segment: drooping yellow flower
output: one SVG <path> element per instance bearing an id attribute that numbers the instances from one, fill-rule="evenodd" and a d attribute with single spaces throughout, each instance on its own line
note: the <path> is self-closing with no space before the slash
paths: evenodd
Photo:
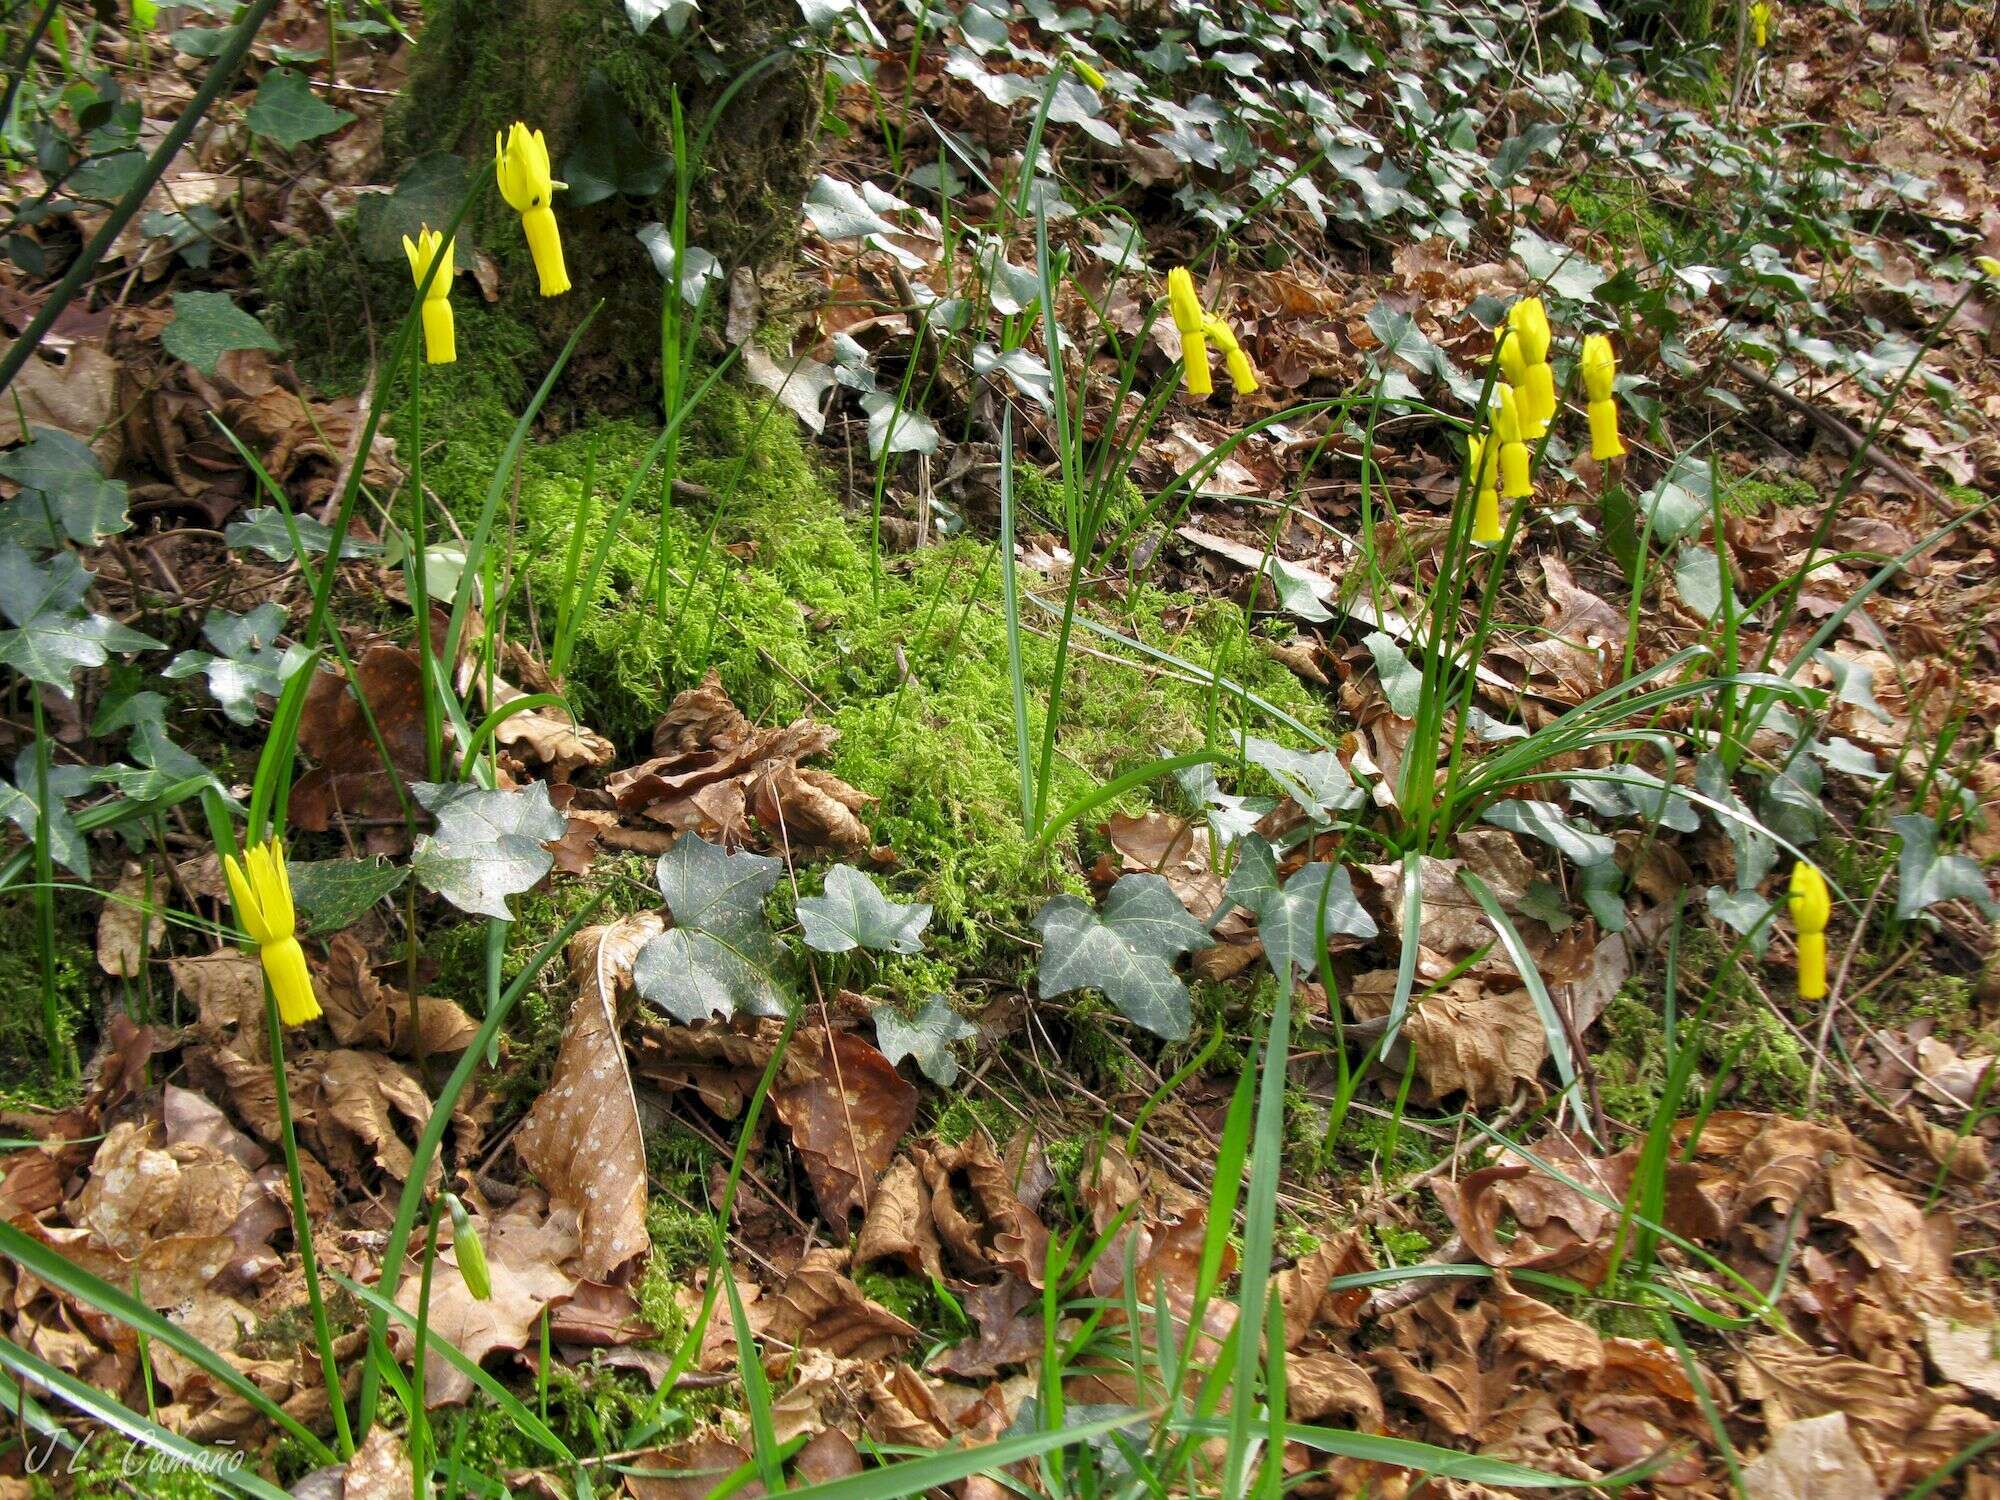
<path id="1" fill-rule="evenodd" d="M 1772 15 L 1771 6 L 1764 0 L 1758 0 L 1750 6 L 1749 15 L 1752 27 L 1754 45 L 1757 50 L 1763 50 L 1768 46 L 1769 34 L 1769 26 Z"/>
<path id="2" fill-rule="evenodd" d="M 1973 264 L 1987 282 L 2000 286 L 2000 259 L 1990 255 L 1975 256 Z"/>
<path id="3" fill-rule="evenodd" d="M 502 197 L 518 213 L 539 278 L 541 295 L 558 296 L 570 290 L 559 231 L 552 209 L 553 192 L 568 185 L 552 179 L 549 155 L 543 133 L 517 120 L 504 137 L 496 131 L 496 177 Z"/>
<path id="4" fill-rule="evenodd" d="M 1503 532 L 1494 461 L 1488 454 L 1488 441 L 1477 433 L 1468 436 L 1468 468 L 1471 475 L 1470 486 L 1474 495 L 1473 542 L 1480 545 L 1496 545 L 1501 539 Z"/>
<path id="5" fill-rule="evenodd" d="M 224 868 L 238 920 L 259 949 L 259 956 L 284 1025 L 296 1027 L 319 1017 L 322 1010 L 315 996 L 304 953 L 295 934 L 295 916 L 282 840 L 274 838 L 245 850 L 241 857 L 225 856 Z"/>
<path id="6" fill-rule="evenodd" d="M 1529 452 L 1523 439 L 1517 393 L 1505 382 L 1495 384 L 1493 406 L 1490 415 L 1492 437 L 1498 444 L 1499 493 L 1509 500 L 1530 497 L 1533 492 Z"/>
<path id="7" fill-rule="evenodd" d="M 455 320 L 449 297 L 454 270 L 454 243 L 443 239 L 441 233 L 424 224 L 414 242 L 407 234 L 402 240 L 415 282 L 421 288 L 434 260 L 438 263 L 436 273 L 425 290 L 421 313 L 427 363 L 442 364 L 455 362 Z"/>
<path id="8" fill-rule="evenodd" d="M 1182 340 L 1185 384 L 1190 395 L 1205 397 L 1212 393 L 1212 380 L 1208 362 L 1204 314 L 1189 272 L 1185 267 L 1175 267 L 1167 273 L 1167 290 L 1170 314 Z"/>
<path id="9" fill-rule="evenodd" d="M 1592 441 L 1592 457 L 1600 462 L 1625 456 L 1627 451 L 1620 438 L 1614 388 L 1616 373 L 1616 361 L 1609 338 L 1601 334 L 1591 334 L 1584 339 L 1580 361 L 1580 369 L 1588 400 L 1587 411 Z"/>
<path id="10" fill-rule="evenodd" d="M 1227 323 L 1211 315 L 1203 315 L 1203 333 L 1222 351 L 1227 371 L 1238 395 L 1247 395 L 1259 389 L 1259 383 L 1253 367 Z"/>
<path id="11" fill-rule="evenodd" d="M 1801 999 L 1822 999 L 1827 993 L 1826 960 L 1826 930 L 1830 917 L 1830 899 L 1824 879 L 1816 867 L 1801 860 L 1793 868 L 1790 879 L 1788 903 L 1797 938 L 1798 966 L 1798 993 Z"/>
<path id="12" fill-rule="evenodd" d="M 1508 311 L 1509 338 L 1502 344 L 1503 364 L 1508 344 L 1516 345 L 1521 366 L 1520 379 L 1509 373 L 1508 382 L 1516 387 L 1524 439 L 1533 442 L 1542 437 L 1555 417 L 1558 405 L 1552 368 L 1548 364 L 1552 335 L 1544 304 L 1538 296 L 1518 299 Z"/>

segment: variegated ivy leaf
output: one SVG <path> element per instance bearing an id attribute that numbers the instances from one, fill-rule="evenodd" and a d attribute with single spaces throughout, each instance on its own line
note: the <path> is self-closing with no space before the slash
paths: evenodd
<path id="1" fill-rule="evenodd" d="M 823 896 L 799 898 L 797 912 L 808 945 L 823 952 L 844 952 L 858 947 L 879 952 L 913 954 L 922 951 L 922 935 L 933 913 L 930 903 L 898 903 L 889 900 L 871 878 L 850 865 L 838 864 L 828 871 Z"/>
<path id="2" fill-rule="evenodd" d="M 307 657 L 301 650 L 280 651 L 274 643 L 288 621 L 287 610 L 275 601 L 268 601 L 246 615 L 212 609 L 203 624 L 203 635 L 214 648 L 214 654 L 198 650 L 183 651 L 162 674 L 176 681 L 200 673 L 206 677 L 209 692 L 232 722 L 249 726 L 257 720 L 259 695 L 277 697 L 285 680 Z"/>
<path id="3" fill-rule="evenodd" d="M 1311 622 L 1324 622 L 1332 619 L 1333 615 L 1320 600 L 1320 590 L 1326 586 L 1318 582 L 1305 570 L 1273 553 L 1267 555 L 1266 570 L 1279 603 L 1287 612 Z"/>
<path id="4" fill-rule="evenodd" d="M 157 640 L 82 608 L 93 577 L 70 552 L 61 552 L 42 565 L 16 543 L 0 541 L 0 611 L 16 628 L 0 630 L 0 665 L 10 666 L 30 680 L 54 688 L 65 698 L 71 697 L 75 671 L 104 665 L 112 651 L 124 652 L 160 647 Z"/>
<path id="5" fill-rule="evenodd" d="M 658 862 L 655 876 L 676 925 L 641 948 L 632 972 L 638 995 L 685 1022 L 740 1016 L 783 1016 L 787 1007 L 774 971 L 780 951 L 764 919 L 763 904 L 783 870 L 780 860 L 743 852 L 734 853 L 687 833 Z"/>
<path id="6" fill-rule="evenodd" d="M 287 527 L 284 515 L 273 505 L 246 511 L 242 520 L 229 523 L 225 530 L 225 540 L 232 549 L 258 551 L 275 561 L 286 562 L 296 559 L 291 530 Z M 323 555 L 331 543 L 332 531 L 328 525 L 308 516 L 294 516 L 291 521 L 301 547 L 310 554 Z M 342 538 L 341 557 L 350 558 L 380 554 L 383 545 L 350 535 Z"/>
<path id="7" fill-rule="evenodd" d="M 1375 631 L 1364 638 L 1363 643 L 1371 652 L 1390 707 L 1400 718 L 1409 719 L 1415 717 L 1421 698 L 1423 682 L 1422 674 L 1397 641 L 1385 632 Z"/>
<path id="8" fill-rule="evenodd" d="M 1883 723 L 1893 723 L 1893 717 L 1876 699 L 1873 686 L 1874 669 L 1865 663 L 1842 656 L 1833 651 L 1822 649 L 1814 653 L 1814 659 L 1830 673 L 1834 680 L 1836 695 L 1839 701 L 1860 707 Z"/>
<path id="9" fill-rule="evenodd" d="M 1897 916 L 1904 921 L 1941 902 L 1960 898 L 1972 902 L 1988 920 L 2000 914 L 2000 904 L 1993 900 L 1984 871 L 1974 859 L 1961 854 L 1940 854 L 1937 850 L 1938 828 L 1931 818 L 1918 814 L 1908 814 L 1891 819 L 1891 828 L 1899 839 Z"/>
<path id="10" fill-rule="evenodd" d="M 66 800 L 86 793 L 100 777 L 97 768 L 51 762 L 46 771 L 49 806 L 49 849 L 55 862 L 85 881 L 90 875 L 88 843 L 65 804 Z M 39 784 L 35 750 L 32 745 L 23 748 L 15 758 L 13 786 L 0 781 L 0 814 L 14 823 L 32 844 L 40 819 Z"/>
<path id="11" fill-rule="evenodd" d="M 934 422 L 922 413 L 898 407 L 895 398 L 886 392 L 872 391 L 861 394 L 859 399 L 868 420 L 869 451 L 871 459 L 880 459 L 886 452 L 891 454 L 909 452 L 928 454 L 937 453 L 942 438 Z"/>
<path id="12" fill-rule="evenodd" d="M 1304 866 L 1281 884 L 1277 875 L 1275 850 L 1262 836 L 1253 835 L 1243 840 L 1239 857 L 1211 926 L 1238 905 L 1247 909 L 1257 918 L 1258 934 L 1273 972 L 1283 977 L 1289 966 L 1310 974 L 1316 970 L 1321 905 L 1325 906 L 1324 932 L 1328 939 L 1343 936 L 1366 940 L 1378 935 L 1377 925 L 1356 899 L 1348 869 L 1317 862 Z"/>
<path id="13" fill-rule="evenodd" d="M 1704 619 L 1715 620 L 1723 611 L 1725 597 L 1720 562 L 1716 553 L 1707 547 L 1687 542 L 1682 546 L 1675 560 L 1673 573 L 1675 588 L 1683 603 Z M 1731 588 L 1728 596 L 1732 617 L 1740 618 L 1744 607 Z"/>
<path id="14" fill-rule="evenodd" d="M 718 259 L 708 250 L 692 245 L 686 246 L 678 277 L 675 277 L 676 256 L 670 231 L 664 223 L 654 222 L 641 227 L 636 234 L 663 280 L 676 280 L 683 300 L 690 307 L 698 307 L 707 291 L 724 281 L 726 273 Z"/>
<path id="15" fill-rule="evenodd" d="M 1600 267 L 1567 246 L 1549 241 L 1525 225 L 1517 225 L 1510 250 L 1536 282 L 1543 283 L 1554 296 L 1582 303 L 1595 303 L 1598 289 L 1610 278 Z"/>
<path id="16" fill-rule="evenodd" d="M 952 1050 L 952 1043 L 977 1036 L 977 1028 L 956 1013 L 944 995 L 932 995 L 918 1014 L 906 1020 L 892 1006 L 884 1005 L 874 1012 L 878 1048 L 892 1064 L 913 1056 L 924 1074 L 939 1087 L 950 1087 L 960 1076 L 960 1066 Z"/>
<path id="17" fill-rule="evenodd" d="M 972 359 L 975 373 L 987 379 L 996 373 L 1003 374 L 1020 394 L 1034 401 L 1045 410 L 1053 409 L 1053 377 L 1048 366 L 1042 359 L 1026 348 L 1017 348 L 1003 352 L 990 343 L 982 343 L 974 349 Z"/>
<path id="18" fill-rule="evenodd" d="M 1485 809 L 1482 820 L 1498 827 L 1532 837 L 1556 849 L 1580 869 L 1612 862 L 1617 848 L 1610 838 L 1579 825 L 1567 818 L 1555 803 L 1537 800 L 1506 800 Z"/>
<path id="19" fill-rule="evenodd" d="M 29 443 L 0 454 L 0 473 L 22 487 L 20 495 L 0 506 L 0 535 L 42 552 L 56 549 L 65 539 L 89 546 L 101 536 L 124 532 L 129 526 L 126 484 L 106 478 L 92 449 L 67 433 L 52 429 L 34 428 Z"/>
<path id="20" fill-rule="evenodd" d="M 1768 944 L 1772 924 L 1766 919 L 1773 903 L 1753 889 L 1731 891 L 1719 886 L 1709 886 L 1706 892 L 1706 902 L 1711 912 L 1733 930 L 1749 939 L 1750 950 L 1758 957 L 1762 957 Z"/>
<path id="21" fill-rule="evenodd" d="M 1114 148 L 1123 146 L 1123 138 L 1115 127 L 1101 117 L 1102 102 L 1094 90 L 1074 77 L 1065 77 L 1056 87 L 1051 100 L 1049 118 L 1056 123 L 1074 124 L 1102 144 Z"/>
<path id="22" fill-rule="evenodd" d="M 897 226 L 881 215 L 884 208 L 908 207 L 892 196 L 877 190 L 869 193 L 823 173 L 815 182 L 805 201 L 804 210 L 809 223 L 826 240 L 864 238 L 895 233 Z"/>
<path id="23" fill-rule="evenodd" d="M 1367 795 L 1354 781 L 1334 751 L 1299 752 L 1259 737 L 1246 735 L 1242 743 L 1245 755 L 1272 778 L 1309 816 L 1322 823 L 1330 821 L 1333 813 L 1363 805 Z"/>
<path id="24" fill-rule="evenodd" d="M 1240 796 L 1221 792 L 1211 764 L 1205 763 L 1174 771 L 1175 780 L 1203 813 L 1219 841 L 1225 846 L 1252 831 L 1260 820 L 1276 806 L 1272 799 Z"/>
<path id="25" fill-rule="evenodd" d="M 625 9 L 629 20 L 636 32 L 643 34 L 657 21 L 662 22 L 667 36 L 680 36 L 698 11 L 697 0 L 625 0 Z"/>
<path id="26" fill-rule="evenodd" d="M 1775 865 L 1777 858 L 1777 846 L 1732 788 L 1728 772 L 1720 756 L 1711 750 L 1696 761 L 1696 789 L 1711 801 L 1728 810 L 1731 816 L 1718 816 L 1718 821 L 1733 845 L 1737 869 L 1737 889 L 1750 890 L 1759 886 Z"/>
<path id="27" fill-rule="evenodd" d="M 1135 1024 L 1172 1041 L 1188 1035 L 1191 1010 L 1187 988 L 1172 967 L 1182 954 L 1212 943 L 1162 877 L 1152 874 L 1123 875 L 1106 898 L 1101 913 L 1067 893 L 1051 900 L 1034 920 L 1045 941 L 1037 974 L 1038 995 L 1047 1000 L 1085 988 L 1098 990 Z"/>
<path id="28" fill-rule="evenodd" d="M 553 855 L 543 846 L 564 836 L 567 821 L 552 806 L 546 784 L 537 781 L 524 790 L 486 790 L 462 784 L 415 782 L 411 788 L 420 803 L 437 817 L 436 831 L 420 838 L 412 852 L 411 868 L 418 881 L 464 911 L 512 921 L 506 898 L 531 889 L 553 866 Z"/>

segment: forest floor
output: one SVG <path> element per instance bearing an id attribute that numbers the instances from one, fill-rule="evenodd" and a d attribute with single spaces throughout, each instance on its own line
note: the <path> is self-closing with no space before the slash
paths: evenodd
<path id="1" fill-rule="evenodd" d="M 0 1494 L 728 1494 L 1478 1496 L 1602 1484 L 1660 1496 L 2000 1496 L 2000 1199 L 1993 1174 L 2000 984 L 1988 866 L 1999 850 L 2000 33 L 1990 9 L 1777 9 L 1703 44 L 1579 0 L 1530 26 L 1511 6 L 872 7 L 805 2 L 797 46 L 826 67 L 825 106 L 796 252 L 756 277 L 699 248 L 709 200 L 611 109 L 554 151 L 568 231 L 657 195 L 629 264 L 663 304 L 659 382 L 614 413 L 586 356 L 554 378 L 512 214 L 465 220 L 449 287 L 458 358 L 417 371 L 404 230 L 451 221 L 472 176 L 390 159 L 421 8 L 280 3 L 237 79 L 8 390 L 0 423 L 0 804 L 15 831 L 0 859 Z M 18 334 L 201 82 L 235 7 L 208 4 L 7 21 L 18 55 L 0 318 Z M 1507 366 L 1495 349 L 1523 297 L 1546 308 L 1557 411 L 1486 539 L 1466 452 Z M 281 1028 L 221 857 L 266 820 L 283 836 L 319 1018 Z M 1800 864 L 1830 886 L 1825 998 L 1800 994 L 1801 942 Z M 1214 393 L 1195 393 L 1165 274 L 1184 266 L 1209 317 Z M 1623 454 L 1601 453 L 1581 347 L 1609 334 Z M 704 11 L 625 0 L 630 25 L 700 60 Z"/>

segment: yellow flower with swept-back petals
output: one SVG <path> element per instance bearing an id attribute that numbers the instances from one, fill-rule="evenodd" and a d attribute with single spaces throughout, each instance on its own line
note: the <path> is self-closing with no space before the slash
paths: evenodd
<path id="1" fill-rule="evenodd" d="M 260 960 L 284 1025 L 295 1028 L 321 1015 L 304 954 L 295 934 L 295 915 L 282 840 L 275 838 L 245 850 L 240 859 L 233 855 L 224 858 L 224 870 L 239 922 L 258 947 Z"/>
<path id="2" fill-rule="evenodd" d="M 1824 878 L 1814 865 L 1802 860 L 1792 870 L 1787 903 L 1797 936 L 1798 968 L 1798 994 L 1803 999 L 1822 999 L 1827 993 L 1826 958 L 1826 931 L 1830 916 L 1830 898 Z"/>
<path id="3" fill-rule="evenodd" d="M 1472 539 L 1475 544 L 1490 545 L 1498 543 L 1503 535 L 1495 462 L 1489 454 L 1489 439 L 1478 434 L 1468 436 L 1468 463 L 1474 500 Z"/>
<path id="4" fill-rule="evenodd" d="M 1189 271 L 1182 266 L 1168 271 L 1166 284 L 1171 317 L 1181 337 L 1185 383 L 1190 394 L 1203 397 L 1211 394 L 1213 387 L 1208 361 L 1204 314 Z"/>
<path id="5" fill-rule="evenodd" d="M 1226 368 L 1237 394 L 1248 395 L 1259 389 L 1259 383 L 1253 367 L 1229 325 L 1218 317 L 1204 314 L 1203 331 L 1223 354 Z"/>
<path id="6" fill-rule="evenodd" d="M 455 362 L 455 320 L 449 296 L 454 270 L 454 244 L 425 224 L 414 241 L 406 234 L 402 240 L 416 285 L 423 289 L 426 276 L 435 260 L 437 269 L 424 293 L 421 315 L 427 363 L 443 364 Z"/>
<path id="7" fill-rule="evenodd" d="M 1551 329 L 1542 299 L 1532 296 L 1518 299 L 1508 311 L 1508 337 L 1502 344 L 1503 364 L 1508 344 L 1516 347 L 1521 369 L 1519 380 L 1510 372 L 1507 380 L 1515 386 L 1520 407 L 1524 441 L 1540 440 L 1556 416 L 1558 404 L 1553 373 L 1548 361 L 1552 340 Z"/>
<path id="8" fill-rule="evenodd" d="M 517 121 L 504 136 L 496 131 L 496 177 L 502 197 L 518 213 L 539 278 L 541 295 L 558 296 L 570 290 L 559 231 L 551 206 L 554 191 L 568 186 L 552 178 L 548 149 L 542 132 Z"/>
<path id="9" fill-rule="evenodd" d="M 1768 46 L 1769 36 L 1769 27 L 1772 16 L 1771 6 L 1764 0 L 1758 0 L 1749 7 L 1749 17 L 1752 26 L 1754 46 L 1758 50 L 1763 50 Z"/>
<path id="10" fill-rule="evenodd" d="M 1587 411 L 1592 441 L 1592 457 L 1600 462 L 1627 455 L 1619 433 L 1615 395 L 1616 361 L 1609 338 L 1599 333 L 1585 337 L 1580 358 L 1580 368 L 1588 400 Z"/>
<path id="11" fill-rule="evenodd" d="M 1509 500 L 1530 497 L 1533 492 L 1529 452 L 1523 439 L 1517 392 L 1503 381 L 1495 384 L 1490 418 L 1492 438 L 1498 443 L 1499 494 Z"/>

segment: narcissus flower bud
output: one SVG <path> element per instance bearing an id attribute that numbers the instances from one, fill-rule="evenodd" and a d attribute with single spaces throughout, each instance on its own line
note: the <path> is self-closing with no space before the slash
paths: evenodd
<path id="1" fill-rule="evenodd" d="M 1813 864 L 1801 860 L 1792 870 L 1788 898 L 1789 910 L 1797 935 L 1798 967 L 1798 993 L 1801 999 L 1820 999 L 1827 993 L 1825 932 L 1830 918 L 1830 899 L 1824 879 Z"/>
<path id="2" fill-rule="evenodd" d="M 1603 334 L 1593 334 L 1585 337 L 1580 360 L 1580 369 L 1588 400 L 1587 410 L 1592 440 L 1592 457 L 1600 462 L 1626 455 L 1627 450 L 1620 439 L 1614 385 L 1616 374 L 1616 363 L 1610 340 Z"/>
<path id="3" fill-rule="evenodd" d="M 1987 282 L 2000 285 L 2000 258 L 1988 255 L 1975 256 L 1973 264 Z"/>
<path id="4" fill-rule="evenodd" d="M 225 856 L 224 871 L 238 919 L 259 950 L 259 957 L 284 1026 L 297 1027 L 321 1015 L 305 957 L 295 934 L 295 916 L 282 840 L 273 839 L 245 850 L 241 857 Z"/>
<path id="5" fill-rule="evenodd" d="M 1070 63 L 1081 79 L 1095 89 L 1102 90 L 1107 87 L 1107 82 L 1103 74 L 1086 59 L 1072 52 L 1069 56 Z"/>
<path id="6" fill-rule="evenodd" d="M 1203 311 L 1189 272 L 1185 267 L 1175 267 L 1167 273 L 1167 286 L 1170 314 L 1182 340 L 1185 384 L 1190 394 L 1207 397 L 1213 390 L 1209 366 Z"/>
<path id="7" fill-rule="evenodd" d="M 1501 539 L 1503 532 L 1494 461 L 1488 452 L 1488 442 L 1476 433 L 1468 437 L 1468 467 L 1474 500 L 1472 539 L 1478 545 L 1494 545 Z"/>
<path id="8" fill-rule="evenodd" d="M 1508 373 L 1508 382 L 1516 387 L 1525 441 L 1536 441 L 1545 433 L 1556 415 L 1558 406 L 1553 373 L 1548 361 L 1553 336 L 1543 302 L 1539 297 L 1525 297 L 1515 302 L 1508 313 L 1508 330 L 1511 336 L 1502 344 L 1503 364 L 1507 344 L 1517 344 L 1522 370 L 1520 378 Z"/>
<path id="9" fill-rule="evenodd" d="M 421 288 L 433 261 L 437 262 L 436 273 L 425 290 L 421 313 L 427 363 L 435 364 L 455 362 L 455 319 L 449 297 L 454 270 L 453 242 L 445 241 L 439 232 L 424 225 L 414 242 L 407 234 L 402 240 L 415 282 Z"/>
<path id="10" fill-rule="evenodd" d="M 551 208 L 553 192 L 568 185 L 552 179 L 549 154 L 543 133 L 517 120 L 504 137 L 496 131 L 496 179 L 503 198 L 518 213 L 539 278 L 540 292 L 544 297 L 560 295 L 570 290 L 559 231 Z"/>
<path id="11" fill-rule="evenodd" d="M 456 1195 L 446 1193 L 445 1202 L 453 1225 L 454 1239 L 454 1256 L 464 1284 L 475 1300 L 484 1301 L 491 1297 L 491 1278 L 482 1243 L 471 1217 Z"/>
<path id="12" fill-rule="evenodd" d="M 1494 404 L 1490 414 L 1493 439 L 1498 442 L 1499 493 L 1509 500 L 1530 497 L 1533 492 L 1529 452 L 1523 439 L 1517 394 L 1509 384 L 1499 383 L 1494 388 Z"/>

